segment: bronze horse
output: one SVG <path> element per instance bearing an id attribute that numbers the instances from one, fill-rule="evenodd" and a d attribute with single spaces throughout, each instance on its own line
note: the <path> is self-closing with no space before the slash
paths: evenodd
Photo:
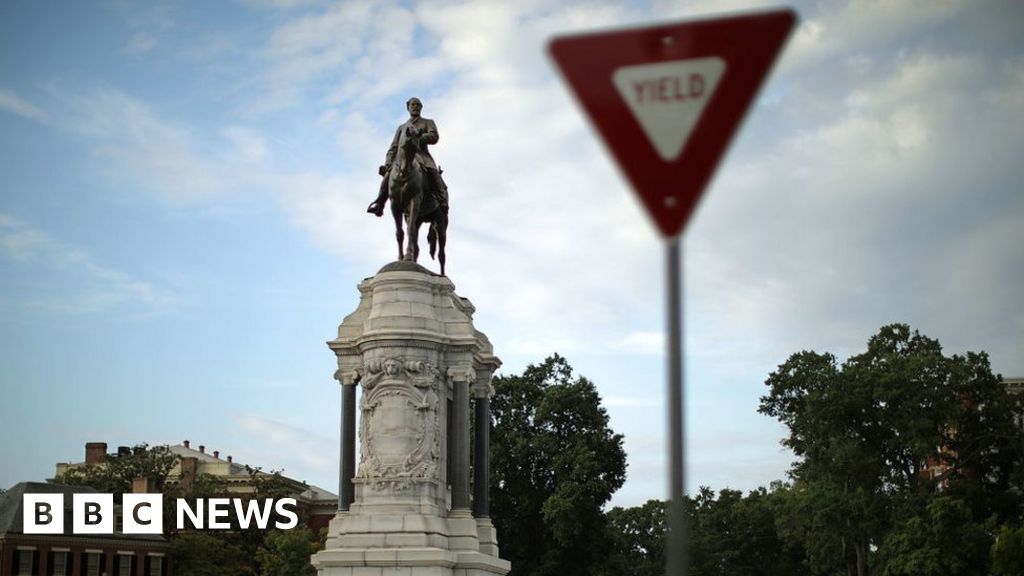
<path id="1" fill-rule="evenodd" d="M 445 249 L 448 220 L 447 211 L 440 208 L 435 192 L 430 188 L 429 179 L 415 154 L 419 151 L 419 141 L 420 131 L 412 126 L 407 126 L 401 131 L 398 146 L 398 151 L 389 174 L 389 197 L 391 201 L 391 211 L 395 222 L 398 247 L 398 259 L 416 262 L 419 254 L 418 234 L 420 225 L 428 222 L 430 226 L 427 237 L 431 258 L 435 258 L 435 252 L 440 265 L 441 275 L 445 276 Z M 403 216 L 409 236 L 408 245 L 403 256 L 403 246 L 406 234 L 403 228 Z"/>

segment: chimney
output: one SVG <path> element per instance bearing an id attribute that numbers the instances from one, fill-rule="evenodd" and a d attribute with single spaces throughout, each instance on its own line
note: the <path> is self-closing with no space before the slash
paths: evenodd
<path id="1" fill-rule="evenodd" d="M 151 494 L 157 492 L 155 480 L 144 477 L 138 477 L 132 480 L 131 494 Z"/>
<path id="2" fill-rule="evenodd" d="M 205 454 L 205 445 L 200 445 L 199 448 L 199 452 Z"/>
<path id="3" fill-rule="evenodd" d="M 190 448 L 190 441 L 187 439 L 183 441 L 183 446 L 186 448 Z"/>
<path id="4" fill-rule="evenodd" d="M 90 442 L 85 445 L 86 456 L 85 461 L 86 464 L 96 464 L 101 463 L 106 459 L 107 444 L 104 442 Z"/>
<path id="5" fill-rule="evenodd" d="M 213 453 L 213 457 L 219 460 L 220 460 L 220 450 L 214 450 Z"/>
<path id="6" fill-rule="evenodd" d="M 198 459 L 195 457 L 182 457 L 180 460 L 180 473 L 179 480 L 181 488 L 184 494 L 191 495 L 198 469 Z"/>
<path id="7" fill-rule="evenodd" d="M 125 457 L 131 455 L 131 448 L 127 446 L 119 446 L 117 449 L 117 453 L 118 457 Z"/>
<path id="8" fill-rule="evenodd" d="M 227 457 L 227 461 L 228 463 L 232 463 L 233 459 L 231 455 L 228 455 Z"/>

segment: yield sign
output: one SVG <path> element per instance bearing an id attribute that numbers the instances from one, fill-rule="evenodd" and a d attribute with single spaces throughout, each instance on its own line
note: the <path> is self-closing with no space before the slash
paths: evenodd
<path id="1" fill-rule="evenodd" d="M 549 51 L 566 80 L 663 235 L 671 238 L 680 234 L 747 109 L 795 23 L 797 17 L 790 9 L 716 19 L 560 37 L 550 42 Z"/>

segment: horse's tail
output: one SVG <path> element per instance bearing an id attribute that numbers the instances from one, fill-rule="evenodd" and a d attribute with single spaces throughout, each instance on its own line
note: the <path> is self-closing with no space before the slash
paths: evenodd
<path id="1" fill-rule="evenodd" d="M 437 234 L 435 228 L 435 224 L 431 222 L 428 232 L 427 238 L 429 246 L 429 251 L 432 261 L 435 257 L 435 254 L 437 242 Z"/>

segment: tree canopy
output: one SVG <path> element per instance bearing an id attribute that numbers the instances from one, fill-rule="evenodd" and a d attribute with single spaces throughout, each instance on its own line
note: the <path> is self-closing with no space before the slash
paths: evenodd
<path id="1" fill-rule="evenodd" d="M 985 353 L 945 356 L 938 341 L 922 335 L 905 324 L 887 325 L 868 341 L 867 350 L 839 364 L 833 354 L 804 351 L 793 355 L 765 381 L 770 390 L 761 400 L 759 411 L 787 425 L 790 434 L 783 441 L 799 458 L 790 472 L 794 483 L 779 521 L 785 535 L 805 547 L 808 565 L 818 574 L 845 572 L 859 574 L 955 574 L 986 573 L 994 534 L 990 526 L 1020 518 L 1021 431 L 1013 419 L 1016 403 L 991 369 Z"/>
<path id="2" fill-rule="evenodd" d="M 538 365 L 529 365 L 521 375 L 500 376 L 494 379 L 495 392 L 491 405 L 494 426 L 491 445 L 492 477 L 492 513 L 503 555 L 512 561 L 512 576 L 562 576 L 603 574 L 607 568 L 611 539 L 602 508 L 625 480 L 626 462 L 622 436 L 609 429 L 608 417 L 593 382 L 575 374 L 566 360 L 556 354 Z"/>

